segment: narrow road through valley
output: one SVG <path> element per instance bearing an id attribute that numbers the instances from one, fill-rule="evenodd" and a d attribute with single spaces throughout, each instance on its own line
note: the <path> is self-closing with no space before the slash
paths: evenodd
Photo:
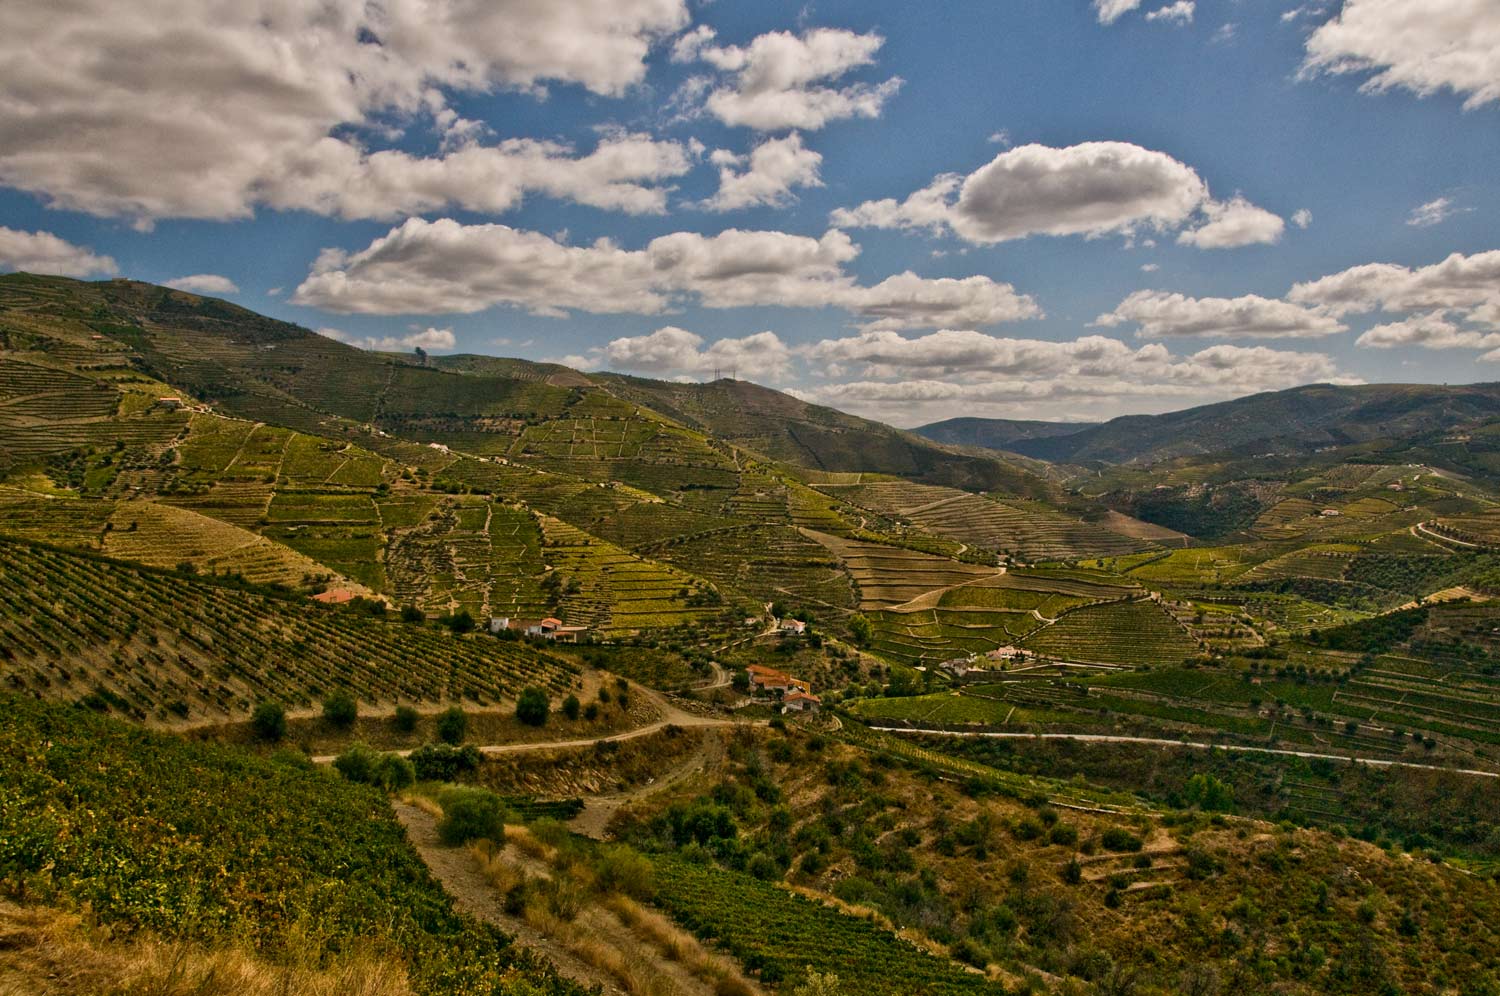
<path id="1" fill-rule="evenodd" d="M 1242 745 L 1186 741 L 1169 739 L 1098 734 L 997 732 L 989 731 L 953 731 L 882 726 L 870 726 L 873 730 L 898 734 L 917 734 L 966 738 L 1063 740 L 1099 743 L 1128 743 L 1269 754 L 1314 759 L 1323 759 L 1382 767 L 1401 767 L 1421 770 L 1440 771 L 1490 778 L 1500 778 L 1500 772 L 1433 765 L 1395 760 Z"/>

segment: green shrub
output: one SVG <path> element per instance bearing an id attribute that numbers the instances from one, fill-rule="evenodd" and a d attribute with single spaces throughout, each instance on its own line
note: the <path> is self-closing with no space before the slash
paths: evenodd
<path id="1" fill-rule="evenodd" d="M 257 705 L 252 716 L 251 725 L 254 733 L 258 739 L 269 742 L 278 742 L 286 735 L 286 719 L 284 707 L 279 703 L 271 701 L 263 701 Z"/>
<path id="2" fill-rule="evenodd" d="M 1072 825 L 1059 822 L 1052 827 L 1049 833 L 1049 839 L 1054 844 L 1070 846 L 1076 844 L 1078 837 L 1077 829 Z"/>
<path id="3" fill-rule="evenodd" d="M 415 781 L 415 768 L 412 762 L 394 753 L 380 753 L 363 744 L 354 744 L 335 759 L 334 766 L 344 778 L 352 782 L 375 785 L 389 792 L 409 786 Z"/>
<path id="4" fill-rule="evenodd" d="M 322 705 L 323 718 L 338 729 L 346 730 L 352 727 L 358 716 L 358 708 L 356 700 L 348 692 L 340 690 L 325 698 Z"/>
<path id="5" fill-rule="evenodd" d="M 1071 885 L 1076 885 L 1081 883 L 1083 879 L 1082 872 L 1082 866 L 1076 857 L 1068 862 L 1064 867 L 1062 874 L 1063 881 Z"/>
<path id="6" fill-rule="evenodd" d="M 439 838 L 447 845 L 457 845 L 480 839 L 487 839 L 502 845 L 504 841 L 504 810 L 500 798 L 487 790 L 475 788 L 453 788 L 442 793 L 438 799 L 444 814 L 437 827 Z"/>
<path id="7" fill-rule="evenodd" d="M 750 860 L 746 869 L 750 875 L 763 881 L 772 881 L 781 877 L 781 871 L 775 860 L 765 853 L 756 853 Z"/>
<path id="8" fill-rule="evenodd" d="M 467 633 L 475 630 L 475 622 L 471 614 L 466 610 L 462 610 L 443 618 L 442 622 L 449 627 L 456 633 Z"/>
<path id="9" fill-rule="evenodd" d="M 522 690 L 517 702 L 515 714 L 518 720 L 528 725 L 539 727 L 545 725 L 550 709 L 550 703 L 546 694 L 542 689 L 532 686 Z"/>
<path id="10" fill-rule="evenodd" d="M 374 769 L 373 774 L 375 783 L 388 791 L 392 791 L 411 786 L 415 781 L 415 768 L 411 761 L 395 753 L 386 753 L 380 757 Z"/>
<path id="11" fill-rule="evenodd" d="M 395 709 L 394 718 L 394 724 L 397 730 L 404 733 L 410 733 L 414 731 L 418 722 L 418 712 L 410 706 L 399 706 Z"/>
<path id="12" fill-rule="evenodd" d="M 482 756 L 477 748 L 472 745 L 466 745 L 460 748 L 444 744 L 428 744 L 416 749 L 410 756 L 416 778 L 422 781 L 451 781 L 463 774 L 471 773 L 478 769 Z"/>
<path id="13" fill-rule="evenodd" d="M 374 781 L 373 773 L 380 758 L 380 754 L 363 744 L 354 744 L 341 753 L 333 762 L 333 766 L 346 780 L 367 785 Z"/>
<path id="14" fill-rule="evenodd" d="M 570 694 L 563 700 L 562 707 L 562 711 L 568 720 L 577 720 L 580 714 L 581 706 L 579 699 L 574 694 Z"/>
<path id="15" fill-rule="evenodd" d="M 436 728 L 439 738 L 450 745 L 457 745 L 463 742 L 466 735 L 468 722 L 467 717 L 461 708 L 454 706 L 444 711 L 437 719 Z"/>
<path id="16" fill-rule="evenodd" d="M 1141 850 L 1144 845 L 1141 838 L 1120 827 L 1111 827 L 1104 832 L 1101 837 L 1101 844 L 1108 850 L 1119 852 L 1136 852 Z"/>
<path id="17" fill-rule="evenodd" d="M 989 961 L 988 953 L 977 942 L 970 938 L 965 937 L 960 939 L 951 947 L 951 953 L 954 958 L 959 961 L 977 968 L 983 968 Z"/>
<path id="18" fill-rule="evenodd" d="M 597 881 L 602 888 L 624 894 L 639 900 L 648 901 L 654 896 L 655 889 L 653 868 L 650 861 L 632 848 L 624 845 L 613 845 L 602 848 L 596 864 Z"/>
<path id="19" fill-rule="evenodd" d="M 1044 829 L 1040 821 L 1029 817 L 1019 821 L 1014 832 L 1018 840 L 1027 841 L 1035 840 L 1043 835 Z"/>

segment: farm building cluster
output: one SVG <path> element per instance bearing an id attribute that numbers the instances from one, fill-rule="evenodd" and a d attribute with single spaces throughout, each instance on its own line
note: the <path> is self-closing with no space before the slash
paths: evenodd
<path id="1" fill-rule="evenodd" d="M 508 630 L 518 632 L 530 637 L 534 637 L 566 643 L 577 643 L 589 627 L 574 625 L 567 625 L 561 620 L 555 617 L 549 617 L 539 620 L 524 620 L 507 617 L 494 617 L 489 620 L 489 631 L 494 635 Z"/>
<path id="2" fill-rule="evenodd" d="M 777 669 L 762 665 L 750 665 L 747 669 L 750 689 L 752 696 L 780 703 L 782 712 L 818 712 L 821 708 L 822 700 L 813 694 L 811 684 Z"/>

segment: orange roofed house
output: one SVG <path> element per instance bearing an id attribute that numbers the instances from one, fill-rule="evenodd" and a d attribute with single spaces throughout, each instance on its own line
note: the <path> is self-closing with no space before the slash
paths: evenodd
<path id="1" fill-rule="evenodd" d="M 760 665 L 751 665 L 747 669 L 752 691 L 770 695 L 786 695 L 793 692 L 800 692 L 811 695 L 811 685 L 806 681 L 796 678 L 776 669 Z"/>
<path id="2" fill-rule="evenodd" d="M 340 605 L 348 603 L 356 597 L 355 593 L 342 589 L 332 589 L 312 596 L 312 600 L 327 605 Z"/>
<path id="3" fill-rule="evenodd" d="M 818 712 L 821 707 L 821 700 L 818 696 L 798 690 L 794 690 L 784 695 L 782 712 Z"/>

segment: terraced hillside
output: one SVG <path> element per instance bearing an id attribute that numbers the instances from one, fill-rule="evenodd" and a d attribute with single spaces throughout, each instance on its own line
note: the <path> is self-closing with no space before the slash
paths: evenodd
<path id="1" fill-rule="evenodd" d="M 932 592 L 887 611 L 872 613 L 875 635 L 874 649 L 889 658 L 913 665 L 929 665 L 972 654 L 983 654 L 1016 644 L 1083 607 L 1142 597 L 1145 590 L 1120 579 L 1096 574 L 1081 576 L 1060 571 L 1012 570 L 1003 574 Z"/>
<path id="2" fill-rule="evenodd" d="M 437 627 L 388 621 L 353 608 L 327 608 L 302 597 L 211 583 L 177 573 L 151 570 L 8 539 L 0 539 L 0 679 L 8 689 L 42 698 L 83 702 L 95 708 L 153 722 L 243 718 L 263 698 L 303 707 L 340 688 L 371 704 L 467 702 L 490 704 L 516 696 L 523 686 L 534 683 L 561 693 L 574 685 L 575 666 L 532 646 L 482 637 L 462 638 Z"/>
<path id="3" fill-rule="evenodd" d="M 191 510 L 157 502 L 96 499 L 46 495 L 21 489 L 0 487 L 0 533 L 101 553 L 114 558 L 160 568 L 190 565 L 196 572 L 239 576 L 253 583 L 298 586 L 330 584 L 365 591 L 322 563 L 254 532 Z"/>
<path id="4" fill-rule="evenodd" d="M 384 522 L 411 523 L 396 530 L 384 556 L 393 597 L 400 603 L 443 615 L 464 610 L 477 619 L 496 617 L 535 619 L 548 615 L 553 601 L 542 589 L 540 580 L 544 572 L 541 529 L 530 510 L 474 497 L 444 497 L 416 494 L 405 500 L 377 502 Z"/>
<path id="5" fill-rule="evenodd" d="M 996 569 L 966 564 L 900 547 L 843 538 L 805 529 L 803 535 L 823 546 L 835 555 L 849 572 L 860 594 L 860 608 L 865 609 L 891 608 L 928 594 L 932 591 L 994 577 L 998 573 Z"/>
<path id="6" fill-rule="evenodd" d="M 1172 616 L 1151 600 L 1135 600 L 1085 607 L 1061 616 L 1056 622 L 1037 631 L 1023 642 L 1027 648 L 1066 660 L 1088 663 L 1158 666 L 1180 663 L 1198 652 L 1198 645 Z"/>
<path id="7" fill-rule="evenodd" d="M 1147 541 L 1063 515 L 1035 503 L 999 500 L 957 490 L 903 481 L 887 481 L 844 486 L 822 485 L 819 489 L 861 508 L 910 522 L 933 534 L 954 539 L 966 545 L 1012 555 L 1026 562 L 1131 554 L 1153 544 Z"/>

